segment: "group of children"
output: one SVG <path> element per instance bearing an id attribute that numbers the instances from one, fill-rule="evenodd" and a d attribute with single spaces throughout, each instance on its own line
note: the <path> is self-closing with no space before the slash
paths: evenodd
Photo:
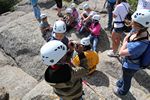
<path id="1" fill-rule="evenodd" d="M 88 34 L 88 36 L 92 45 L 92 49 L 93 51 L 97 51 L 97 45 L 99 40 L 99 36 L 101 31 L 101 26 L 99 22 L 100 18 L 100 15 L 99 15 L 94 11 L 90 8 L 89 4 L 84 4 L 83 6 L 84 10 L 79 16 L 79 14 L 75 6 L 75 3 L 73 3 L 69 6 L 71 7 L 66 8 L 65 13 L 62 19 L 61 19 L 66 25 L 66 32 L 67 32 L 72 29 L 76 29 L 75 30 L 78 35 L 83 35 Z M 48 42 L 52 36 L 54 32 L 53 32 L 52 28 L 48 22 L 47 17 L 47 15 L 45 14 L 41 14 L 40 19 L 41 17 L 40 28 L 42 35 L 42 37 Z"/>
<path id="2" fill-rule="evenodd" d="M 41 51 L 40 49 L 42 59 L 44 64 L 48 65 L 48 67 L 45 73 L 45 79 L 50 85 L 54 87 L 54 90 L 56 94 L 60 97 L 60 100 L 82 100 L 82 77 L 92 73 L 94 72 L 99 61 L 99 57 L 97 53 L 96 52 L 91 50 L 91 44 L 89 38 L 84 38 L 78 43 L 70 40 L 65 36 L 66 28 L 66 24 L 61 20 L 59 20 L 55 22 L 53 28 L 53 32 L 54 32 L 52 37 L 43 47 L 42 45 Z"/>
<path id="3" fill-rule="evenodd" d="M 44 61 L 42 62 L 48 66 L 48 67 L 45 73 L 45 80 L 54 88 L 54 92 L 60 97 L 60 100 L 83 100 L 82 95 L 82 77 L 91 74 L 95 71 L 96 67 L 96 66 L 99 62 L 99 57 L 96 51 L 100 33 L 101 29 L 101 26 L 99 22 L 100 18 L 101 17 L 95 13 L 97 12 L 92 11 L 87 3 L 83 7 L 85 11 L 81 14 L 80 19 L 78 13 L 72 13 L 75 11 L 77 12 L 73 3 L 70 7 L 66 9 L 66 13 L 65 17 L 61 20 L 56 21 L 53 26 L 53 28 L 51 28 L 47 21 L 47 16 L 43 14 L 41 15 L 41 19 L 40 28 L 43 35 L 43 37 L 48 35 L 47 43 L 43 45 L 40 51 L 42 60 Z M 134 50 L 139 48 L 137 47 L 143 47 L 143 42 L 139 41 L 133 42 L 128 41 L 128 39 L 135 40 L 139 38 L 143 37 L 143 33 L 147 35 L 147 31 L 148 27 L 150 27 L 149 19 L 150 15 L 150 11 L 149 10 L 145 11 L 139 11 L 135 12 L 132 16 L 132 28 L 137 30 L 136 31 L 132 33 L 129 38 L 129 35 L 124 39 L 123 44 L 121 48 L 119 53 L 121 56 L 125 56 L 125 58 L 123 64 L 123 77 L 116 83 L 117 87 L 114 91 L 115 94 L 120 96 L 125 95 L 127 94 L 130 88 L 131 84 L 131 80 L 133 76 L 139 69 L 139 64 L 138 66 L 129 61 L 128 57 L 130 56 L 134 58 L 140 51 L 140 55 L 143 50 Z M 90 33 L 88 37 L 86 37 L 82 38 L 80 42 L 75 42 L 71 40 L 68 39 L 65 35 L 65 33 L 70 29 L 73 28 L 77 29 L 77 30 L 79 34 L 83 34 L 86 32 Z M 147 38 L 146 41 L 147 43 Z M 145 47 L 147 46 L 146 44 Z M 136 67 L 131 67 L 134 66 Z"/>
<path id="4" fill-rule="evenodd" d="M 96 15 L 90 16 L 89 20 L 91 20 L 91 25 L 87 28 L 89 28 L 90 35 L 87 37 L 82 38 L 80 42 L 69 40 L 64 34 L 72 28 L 77 28 L 80 22 L 79 17 L 79 15 L 76 9 L 74 4 L 71 4 L 70 8 L 66 8 L 66 14 L 63 19 L 56 21 L 52 28 L 48 23 L 46 14 L 42 14 L 41 17 L 40 28 L 42 33 L 43 39 L 44 37 L 47 42 L 40 50 L 42 59 L 44 64 L 48 65 L 48 67 L 45 73 L 45 79 L 50 85 L 54 87 L 54 90 L 56 94 L 60 97 L 60 100 L 82 100 L 82 77 L 88 75 L 92 74 L 96 69 L 96 66 L 99 62 L 99 57 L 97 53 L 93 48 L 90 39 L 93 39 L 94 35 L 97 39 L 100 32 L 100 26 L 99 22 L 100 16 L 96 14 Z M 99 31 L 93 28 L 97 27 L 98 25 L 99 29 Z M 85 22 L 84 18 L 82 21 Z"/>

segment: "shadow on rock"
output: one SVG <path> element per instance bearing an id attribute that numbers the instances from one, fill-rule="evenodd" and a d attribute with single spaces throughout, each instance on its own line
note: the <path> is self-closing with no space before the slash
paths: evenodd
<path id="1" fill-rule="evenodd" d="M 150 83 L 149 85 L 150 81 L 150 76 L 143 70 L 141 70 L 137 72 L 134 77 L 137 82 L 138 82 L 140 86 L 142 86 L 150 92 Z"/>
<path id="2" fill-rule="evenodd" d="M 118 97 L 122 99 L 120 100 L 136 100 L 136 98 L 129 92 L 126 96 Z"/>
<path id="3" fill-rule="evenodd" d="M 109 85 L 109 79 L 103 72 L 96 70 L 94 73 L 86 77 L 85 79 L 89 84 L 97 86 L 104 86 L 108 87 Z"/>
<path id="4" fill-rule="evenodd" d="M 110 49 L 110 43 L 106 32 L 102 29 L 101 32 L 99 39 L 98 48 L 97 46 L 97 51 L 105 52 L 103 51 Z"/>

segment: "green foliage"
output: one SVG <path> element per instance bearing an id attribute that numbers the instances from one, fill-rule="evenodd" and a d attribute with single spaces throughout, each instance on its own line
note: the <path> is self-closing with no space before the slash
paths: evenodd
<path id="1" fill-rule="evenodd" d="M 5 13 L 3 12 L 11 11 L 12 10 L 14 5 L 19 1 L 17 0 L 0 0 L 0 14 Z"/>
<path id="2" fill-rule="evenodd" d="M 138 2 L 138 0 L 128 0 L 128 1 L 131 6 L 131 8 L 134 12 L 136 10 Z"/>

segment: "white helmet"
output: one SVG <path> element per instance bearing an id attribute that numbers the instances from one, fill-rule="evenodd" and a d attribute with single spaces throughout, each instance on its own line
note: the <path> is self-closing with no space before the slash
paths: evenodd
<path id="1" fill-rule="evenodd" d="M 94 20 L 95 20 L 99 21 L 100 19 L 100 15 L 95 15 L 91 18 Z"/>
<path id="2" fill-rule="evenodd" d="M 82 38 L 80 42 L 80 44 L 81 44 L 85 46 L 87 46 L 91 44 L 90 42 L 90 38 L 86 37 L 84 38 Z"/>
<path id="3" fill-rule="evenodd" d="M 73 11 L 71 8 L 67 8 L 66 10 L 66 14 L 67 13 L 71 14 Z"/>
<path id="4" fill-rule="evenodd" d="M 45 14 L 41 14 L 40 17 L 42 19 L 46 18 L 48 16 Z"/>
<path id="5" fill-rule="evenodd" d="M 89 3 L 88 5 L 87 3 L 83 5 L 83 9 L 85 9 L 85 10 L 89 8 L 90 8 Z"/>
<path id="6" fill-rule="evenodd" d="M 57 63 L 66 53 L 67 52 L 67 48 L 66 45 L 65 45 L 60 41 L 56 40 L 52 40 L 48 42 L 44 45 L 42 47 L 40 51 L 42 59 L 44 64 L 49 65 L 53 65 Z"/>
<path id="7" fill-rule="evenodd" d="M 141 9 L 143 10 L 138 10 L 135 12 L 134 13 L 132 16 L 132 20 L 144 26 L 145 27 L 150 27 L 150 10 L 146 9 Z"/>
<path id="8" fill-rule="evenodd" d="M 70 6 L 70 8 L 75 8 L 75 3 L 72 3 Z"/>
<path id="9" fill-rule="evenodd" d="M 53 31 L 56 33 L 65 33 L 66 31 L 66 23 L 65 25 L 64 21 L 59 20 L 55 22 L 53 27 Z"/>

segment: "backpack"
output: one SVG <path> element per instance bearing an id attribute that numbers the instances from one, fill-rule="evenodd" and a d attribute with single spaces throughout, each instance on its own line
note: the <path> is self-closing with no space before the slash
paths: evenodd
<path id="1" fill-rule="evenodd" d="M 143 40 L 147 38 L 148 37 L 142 37 L 144 38 L 140 38 L 138 39 L 133 41 L 140 41 L 146 44 L 147 44 L 147 48 L 146 49 L 139 57 L 132 59 L 128 57 L 131 62 L 135 64 L 140 64 L 140 68 L 143 69 L 148 68 L 150 65 L 150 41 L 148 41 L 148 43 L 144 41 L 141 40 Z M 149 35 L 149 34 L 148 33 L 148 35 Z"/>

